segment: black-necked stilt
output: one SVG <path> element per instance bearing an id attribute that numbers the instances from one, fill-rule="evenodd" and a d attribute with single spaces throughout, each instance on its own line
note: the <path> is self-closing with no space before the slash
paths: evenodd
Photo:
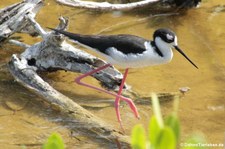
<path id="1" fill-rule="evenodd" d="M 112 95 L 116 97 L 115 104 L 116 112 L 118 120 L 121 125 L 121 120 L 119 110 L 119 100 L 121 99 L 126 101 L 129 105 L 136 117 L 140 117 L 139 116 L 137 109 L 132 100 L 121 95 L 127 75 L 129 68 L 134 68 L 164 64 L 170 62 L 173 56 L 172 48 L 174 48 L 179 52 L 193 65 L 198 68 L 184 53 L 178 46 L 177 41 L 177 37 L 174 32 L 168 29 L 159 29 L 155 31 L 153 37 L 153 41 L 147 40 L 138 36 L 122 34 L 116 35 L 86 35 L 76 34 L 60 30 L 49 28 L 68 37 L 83 46 L 93 49 L 105 57 L 109 63 L 109 64 L 103 66 L 99 68 L 88 73 L 82 75 L 75 80 L 78 84 L 92 88 L 106 93 Z M 94 86 L 81 82 L 81 78 L 82 79 L 92 74 L 111 66 L 111 64 L 115 64 L 126 68 L 118 93 L 116 94 Z"/>

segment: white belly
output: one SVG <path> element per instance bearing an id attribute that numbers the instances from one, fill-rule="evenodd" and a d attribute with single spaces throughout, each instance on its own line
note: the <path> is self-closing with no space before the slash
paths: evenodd
<path id="1" fill-rule="evenodd" d="M 129 68 L 139 68 L 149 66 L 151 66 L 163 64 L 170 62 L 172 58 L 172 55 L 168 57 L 162 57 L 155 53 L 151 50 L 145 51 L 144 53 L 140 54 L 127 54 L 129 55 L 123 54 L 123 53 L 116 50 L 110 49 L 109 55 L 111 56 L 106 56 L 108 62 L 114 65 L 119 65 L 120 67 Z"/>

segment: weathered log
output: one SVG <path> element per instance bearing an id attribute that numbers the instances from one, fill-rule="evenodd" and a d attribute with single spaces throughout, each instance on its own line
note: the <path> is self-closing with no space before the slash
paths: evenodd
<path id="1" fill-rule="evenodd" d="M 26 18 L 28 15 L 33 18 L 34 18 L 39 9 L 41 8 L 43 4 L 42 0 L 25 0 L 19 3 L 15 4 L 14 4 L 3 9 L 0 9 L 0 42 L 7 38 L 16 32 L 26 32 L 32 35 L 36 35 L 36 33 L 33 28 L 26 19 Z"/>

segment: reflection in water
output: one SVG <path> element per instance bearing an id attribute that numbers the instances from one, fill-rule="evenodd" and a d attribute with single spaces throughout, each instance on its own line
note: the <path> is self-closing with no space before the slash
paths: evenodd
<path id="1" fill-rule="evenodd" d="M 70 24 L 69 31 L 85 34 L 94 34 L 98 33 L 107 34 L 119 34 L 123 33 L 141 36 L 147 39 L 152 39 L 151 35 L 155 29 L 163 27 L 168 27 L 176 32 L 179 40 L 178 42 L 188 56 L 199 66 L 199 71 L 194 68 L 175 51 L 173 60 L 170 64 L 159 66 L 140 69 L 131 69 L 129 77 L 127 79 L 127 83 L 132 86 L 132 89 L 142 95 L 147 95 L 151 92 L 173 92 L 178 91 L 180 87 L 188 86 L 191 90 L 181 99 L 179 112 L 182 128 L 182 135 L 185 137 L 192 132 L 197 131 L 203 132 L 210 143 L 222 143 L 224 139 L 225 113 L 224 115 L 225 95 L 225 83 L 224 34 L 225 19 L 224 7 L 225 3 L 221 0 L 216 0 L 212 1 L 204 1 L 199 9 L 194 9 L 190 10 L 184 15 L 160 16 L 150 17 L 146 14 L 122 13 L 115 15 L 111 13 L 98 13 L 71 8 L 58 5 L 53 1 L 49 1 L 47 5 L 41 10 L 37 17 L 38 22 L 44 27 L 47 26 L 54 27 L 58 22 L 58 17 L 62 14 L 65 16 L 70 16 Z M 60 131 L 69 146 L 81 145 L 83 147 L 98 147 L 99 144 L 94 141 L 86 144 L 87 138 L 74 134 L 80 142 L 73 138 L 69 137 L 69 130 L 51 119 L 61 119 L 61 117 L 57 117 L 58 113 L 52 112 L 49 107 L 45 106 L 35 100 L 29 103 L 25 106 L 24 110 L 13 112 L 4 105 L 5 100 L 13 101 L 23 97 L 28 100 L 35 99 L 41 100 L 14 82 L 12 77 L 7 73 L 6 68 L 1 67 L 0 74 L 0 101 L 1 105 L 0 112 L 1 113 L 0 120 L 1 124 L 0 129 L 1 134 L 0 139 L 5 148 L 15 147 L 15 144 L 32 144 L 37 146 L 41 144 L 45 138 L 53 131 Z M 102 101 L 111 100 L 111 97 L 76 85 L 73 81 L 78 74 L 61 71 L 45 75 L 45 79 L 50 82 L 53 86 L 79 103 L 89 103 L 97 104 Z M 136 120 L 130 112 L 125 112 L 130 109 L 125 105 L 122 105 L 121 111 L 127 134 L 129 134 L 131 128 L 137 123 L 142 123 L 147 127 L 148 122 L 152 112 L 151 107 L 144 105 L 138 105 L 141 117 L 141 120 Z M 105 103 L 98 108 L 88 108 L 94 113 L 109 123 L 119 127 L 115 117 L 113 106 L 103 106 Z M 0 66 L 4 65 L 9 59 L 12 53 L 20 53 L 24 50 L 8 45 L 5 47 L 0 47 Z M 29 44 L 37 42 L 39 40 L 25 35 L 21 35 L 24 41 Z M 171 107 L 171 103 L 166 103 L 162 105 L 162 111 L 165 116 Z M 88 78 L 84 81 L 97 85 L 99 84 L 95 79 Z M 5 2 L 0 2 L 1 8 L 17 0 L 12 0 Z M 86 50 L 94 55 L 96 53 Z M 129 22 L 127 26 L 125 22 Z"/>

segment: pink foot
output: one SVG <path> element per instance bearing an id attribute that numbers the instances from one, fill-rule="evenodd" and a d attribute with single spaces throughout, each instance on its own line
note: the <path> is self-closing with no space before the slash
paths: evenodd
<path id="1" fill-rule="evenodd" d="M 119 103 L 120 99 L 126 101 L 129 105 L 135 116 L 135 117 L 139 118 L 139 115 L 136 107 L 133 101 L 130 99 L 123 96 L 121 96 L 122 90 L 124 86 L 125 80 L 128 72 L 128 68 L 126 69 L 123 80 L 122 80 L 118 94 L 113 93 L 103 89 L 81 82 L 81 78 L 82 79 L 97 72 L 102 70 L 112 65 L 108 64 L 106 65 L 105 65 L 101 67 L 97 68 L 97 69 L 82 75 L 75 79 L 75 82 L 83 86 L 85 86 L 102 92 L 106 93 L 115 97 L 116 97 L 115 104 L 115 108 L 118 121 L 119 122 L 122 129 L 123 130 L 124 130 L 122 126 L 120 114 L 119 109 Z"/>

